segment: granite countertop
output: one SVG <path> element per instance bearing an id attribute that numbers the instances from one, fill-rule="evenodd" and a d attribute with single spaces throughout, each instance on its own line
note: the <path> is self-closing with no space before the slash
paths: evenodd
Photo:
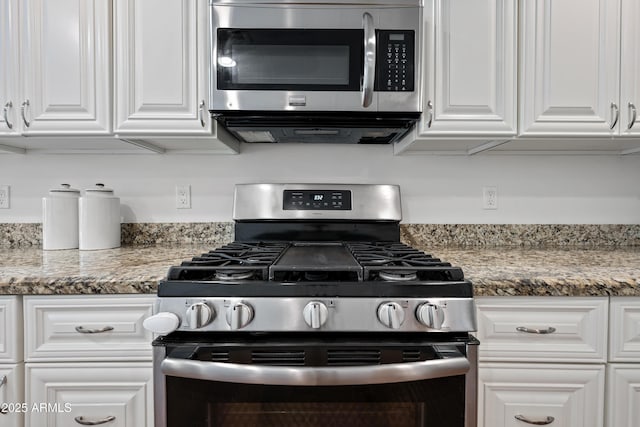
<path id="1" fill-rule="evenodd" d="M 466 277 L 473 282 L 476 296 L 546 295 L 551 296 L 640 296 L 640 247 L 595 249 L 579 248 L 546 248 L 480 247 L 476 248 L 434 247 L 429 248 L 421 247 L 424 251 L 463 268 Z M 17 248 L 0 248 L 0 294 L 106 294 L 155 293 L 157 284 L 166 274 L 170 266 L 212 249 L 211 244 L 181 244 L 170 246 L 127 246 L 115 249 L 95 251 L 66 250 L 60 251 L 42 251 L 39 247 Z"/>

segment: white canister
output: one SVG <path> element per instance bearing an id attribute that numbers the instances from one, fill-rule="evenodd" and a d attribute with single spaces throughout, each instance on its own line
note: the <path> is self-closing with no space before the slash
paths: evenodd
<path id="1" fill-rule="evenodd" d="M 44 250 L 74 249 L 79 247 L 79 227 L 78 202 L 80 195 L 80 191 L 76 189 L 71 188 L 69 184 L 61 184 L 60 187 L 49 190 L 48 196 L 42 198 L 43 213 L 43 237 L 42 241 Z"/>
<path id="2" fill-rule="evenodd" d="M 115 248 L 120 246 L 120 202 L 119 198 L 114 196 L 113 190 L 105 188 L 103 184 L 96 184 L 96 186 L 85 190 L 85 194 L 79 199 L 79 246 L 80 250 L 93 250 Z"/>

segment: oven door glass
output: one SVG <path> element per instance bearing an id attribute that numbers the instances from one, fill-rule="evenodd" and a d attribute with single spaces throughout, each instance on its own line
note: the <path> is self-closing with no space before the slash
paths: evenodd
<path id="1" fill-rule="evenodd" d="M 475 369 L 466 357 L 464 343 L 440 343 L 428 346 L 394 345 L 376 348 L 360 345 L 285 346 L 276 343 L 268 346 L 226 347 L 202 345 L 169 349 L 169 357 L 163 360 L 162 369 L 166 390 L 166 418 L 168 427 L 182 426 L 188 418 L 188 425 L 195 427 L 241 426 L 246 427 L 289 426 L 322 427 L 337 426 L 360 427 L 466 427 L 465 418 L 469 396 L 466 392 L 466 373 Z M 230 363 L 231 358 L 245 363 Z"/>
<path id="2" fill-rule="evenodd" d="M 364 31 L 344 29 L 340 30 L 318 29 L 237 29 L 219 28 L 217 32 L 217 89 L 222 90 L 293 90 L 316 91 L 360 91 L 364 62 L 363 48 L 364 44 Z"/>

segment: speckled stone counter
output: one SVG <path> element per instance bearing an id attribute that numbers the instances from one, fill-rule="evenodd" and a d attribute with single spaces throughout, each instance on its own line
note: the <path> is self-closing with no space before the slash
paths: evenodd
<path id="1" fill-rule="evenodd" d="M 512 295 L 587 296 L 640 296 L 640 247 L 595 249 L 581 247 L 571 248 L 535 248 L 493 247 L 464 248 L 424 246 L 417 243 L 416 247 L 462 268 L 467 278 L 473 281 L 476 296 Z M 169 267 L 215 247 L 210 244 L 182 244 L 170 246 L 131 246 L 108 250 L 94 251 L 67 250 L 63 251 L 44 251 L 36 247 L 0 249 L 0 294 L 78 294 L 153 293 L 157 290 L 157 284 L 165 275 Z"/>

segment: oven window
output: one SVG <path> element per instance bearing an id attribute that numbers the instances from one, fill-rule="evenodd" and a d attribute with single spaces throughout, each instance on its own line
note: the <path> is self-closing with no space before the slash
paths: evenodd
<path id="1" fill-rule="evenodd" d="M 217 87 L 221 90 L 275 90 L 360 91 L 360 77 L 363 71 L 363 30 L 342 30 L 294 29 L 273 30 L 265 29 L 217 29 Z"/>

